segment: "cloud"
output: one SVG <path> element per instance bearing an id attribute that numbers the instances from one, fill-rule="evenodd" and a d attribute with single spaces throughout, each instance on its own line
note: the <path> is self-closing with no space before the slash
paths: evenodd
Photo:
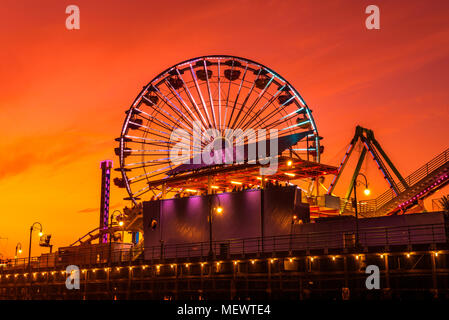
<path id="1" fill-rule="evenodd" d="M 5 151 L 0 158 L 0 180 L 26 172 L 36 166 L 47 166 L 53 170 L 73 162 L 77 161 L 82 157 L 90 153 L 110 147 L 114 141 L 95 141 L 96 137 L 86 133 L 82 134 L 73 130 L 66 130 L 66 131 L 43 135 L 34 135 L 19 138 L 12 142 L 0 144 L 0 148 Z"/>

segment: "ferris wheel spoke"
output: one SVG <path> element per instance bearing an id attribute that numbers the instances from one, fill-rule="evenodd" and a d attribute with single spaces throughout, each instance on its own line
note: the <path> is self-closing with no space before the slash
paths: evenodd
<path id="1" fill-rule="evenodd" d="M 125 135 L 125 138 L 133 139 L 137 139 L 145 141 L 145 142 L 148 141 L 152 142 L 165 144 L 170 143 L 175 143 L 175 142 L 168 140 L 161 140 L 149 138 L 136 136 L 129 135 Z M 133 141 L 133 142 L 140 143 L 142 142 Z"/>
<path id="2" fill-rule="evenodd" d="M 162 188 L 158 187 L 152 187 L 150 190 L 152 191 L 154 196 L 158 197 L 162 195 Z M 166 193 L 171 192 L 172 192 L 173 188 L 169 187 L 166 188 Z M 158 190 L 159 192 L 156 195 L 156 193 Z"/>
<path id="3" fill-rule="evenodd" d="M 176 69 L 179 79 L 181 79 L 184 88 L 186 93 L 187 93 L 188 97 L 195 109 L 198 115 L 201 119 L 201 122 L 203 126 L 203 128 L 207 128 L 208 127 L 206 123 L 206 121 L 198 106 L 198 105 L 195 100 L 187 85 L 178 69 Z"/>
<path id="4" fill-rule="evenodd" d="M 175 122 L 174 122 L 177 128 L 181 128 L 188 131 L 189 129 L 188 127 L 184 127 L 179 124 L 182 123 L 180 119 L 185 119 L 185 117 L 184 114 L 175 106 L 172 103 L 170 99 L 165 96 L 162 92 L 155 87 L 155 89 L 161 98 L 164 98 L 162 99 L 161 99 L 175 114 L 181 118 L 179 119 L 174 118 L 173 117 L 170 113 L 166 113 L 169 114 L 171 118 L 175 119 Z"/>
<path id="5" fill-rule="evenodd" d="M 234 128 L 240 116 L 246 105 L 246 104 L 250 97 L 253 91 L 256 84 L 256 82 L 259 78 L 260 73 L 260 69 L 259 72 L 255 81 L 253 81 L 252 85 L 246 97 L 241 105 L 241 106 L 237 115 L 231 127 Z"/>
<path id="6" fill-rule="evenodd" d="M 135 170 L 140 169 L 147 168 L 155 166 L 159 166 L 165 164 L 169 164 L 172 162 L 170 161 L 163 161 L 165 162 L 161 162 L 149 164 L 138 166 L 132 167 L 126 166 L 131 170 Z"/>
<path id="7" fill-rule="evenodd" d="M 170 134 L 162 131 L 151 128 L 142 124 L 130 121 L 129 122 L 129 123 L 139 128 L 140 129 L 134 129 L 144 132 L 144 133 L 148 132 L 142 129 L 145 129 L 150 130 L 156 132 L 158 133 L 152 133 L 153 135 L 158 136 L 165 139 L 169 140 Z"/>
<path id="8" fill-rule="evenodd" d="M 175 145 L 184 147 L 188 150 L 192 149 L 194 151 L 200 151 L 202 147 L 192 146 L 190 144 L 190 142 L 186 143 L 182 141 L 184 140 L 179 141 L 175 141 L 169 140 L 165 141 L 159 140 L 155 140 L 156 142 L 147 142 L 147 140 L 154 140 L 154 139 L 145 138 L 141 137 L 135 137 L 133 138 L 139 139 L 143 139 L 143 141 L 137 141 L 131 140 L 133 141 L 127 141 L 130 142 L 160 147 L 170 147 L 167 145 Z"/>
<path id="9" fill-rule="evenodd" d="M 150 163 L 159 163 L 169 162 L 170 158 L 168 157 L 166 158 L 165 158 L 154 160 L 150 160 L 141 162 L 137 162 L 128 164 L 125 164 L 124 167 L 129 168 L 131 166 L 143 164 Z M 161 162 L 161 160 L 166 160 L 168 161 L 163 161 Z"/>
<path id="10" fill-rule="evenodd" d="M 292 129 L 296 127 L 298 127 L 302 125 L 306 125 L 306 124 L 310 123 L 310 119 L 307 119 L 307 120 L 300 122 L 296 124 L 290 126 L 286 128 L 281 129 L 280 131 L 282 131 Z"/>
<path id="11" fill-rule="evenodd" d="M 160 95 L 161 96 L 164 98 L 164 102 L 165 100 L 167 105 L 168 103 L 171 109 L 176 115 L 180 116 L 181 119 L 185 121 L 186 125 L 190 125 L 191 126 L 193 125 L 192 120 L 187 117 L 182 110 L 175 106 L 168 97 L 164 95 L 161 91 L 156 88 L 156 89 Z M 179 102 L 178 98 L 176 94 L 174 94 L 174 95 L 178 101 Z"/>
<path id="12" fill-rule="evenodd" d="M 144 145 L 158 147 L 164 148 L 162 147 L 167 147 L 167 145 L 165 144 L 157 143 L 142 141 L 137 141 L 131 140 L 133 141 L 128 141 L 128 143 L 135 143 L 140 145 Z"/>
<path id="13" fill-rule="evenodd" d="M 190 71 L 195 84 L 196 89 L 201 101 L 203 108 L 204 112 L 205 111 L 208 122 L 208 128 L 212 127 L 209 114 L 207 110 L 207 107 L 204 100 L 203 96 L 199 87 L 199 84 L 195 73 L 191 64 L 189 64 L 190 67 Z M 206 76 L 207 78 L 207 73 Z"/>
<path id="14" fill-rule="evenodd" d="M 245 127 L 245 122 L 244 122 L 249 116 L 249 115 L 257 105 L 265 93 L 267 89 L 268 89 L 275 78 L 275 76 L 273 76 L 265 86 L 256 99 L 252 104 L 247 113 L 246 111 L 245 114 L 243 118 L 239 123 L 238 126 L 242 126 Z"/>
<path id="15" fill-rule="evenodd" d="M 149 187 L 150 186 L 147 186 L 143 188 L 135 193 L 134 193 L 131 195 L 135 198 L 138 198 L 144 194 L 145 194 L 151 190 Z M 146 191 L 142 192 L 141 191 L 145 190 Z M 139 193 L 140 191 L 142 193 Z"/>
<path id="16" fill-rule="evenodd" d="M 165 126 L 167 130 L 172 130 L 177 127 L 172 125 L 171 125 L 168 123 L 164 121 L 163 121 L 156 117 L 148 113 L 141 109 L 135 109 L 136 113 L 135 111 L 136 116 L 141 116 L 142 118 L 146 118 L 141 115 L 142 114 L 143 114 L 151 118 L 152 120 L 147 119 L 147 120 L 152 121 L 156 121 L 160 123 L 163 127 Z M 173 122 L 173 120 L 169 118 L 165 115 L 161 114 L 161 112 L 156 108 L 154 108 L 155 105 L 153 103 L 153 106 L 152 110 L 157 112 L 160 114 L 169 121 L 171 121 L 172 124 L 176 124 L 176 122 Z M 146 97 L 142 97 L 147 101 L 149 101 Z"/>
<path id="17" fill-rule="evenodd" d="M 143 174 L 138 176 L 133 176 L 135 177 L 129 178 L 128 182 L 129 181 L 131 182 L 133 181 L 140 178 L 149 176 L 151 174 L 162 171 L 163 170 L 168 169 L 171 167 L 169 166 L 165 166 L 167 167 L 160 168 L 156 170 L 154 170 L 148 173 Z"/>
<path id="18" fill-rule="evenodd" d="M 161 109 L 158 105 L 153 104 L 154 107 L 153 110 L 160 114 L 162 116 L 169 121 L 175 126 L 173 127 L 179 127 L 178 123 L 180 121 L 175 118 L 169 113 L 164 110 L 162 110 L 163 112 L 163 113 L 160 111 Z M 149 101 L 146 97 L 143 97 L 143 98 L 148 100 Z M 167 105 L 170 107 L 168 104 Z M 165 104 L 165 101 L 164 102 Z"/>
<path id="19" fill-rule="evenodd" d="M 149 155 L 150 151 L 152 154 L 153 152 L 157 153 L 161 153 L 170 152 L 170 149 L 165 150 L 163 149 L 160 150 L 158 149 L 144 150 L 146 149 L 141 150 L 137 149 L 131 149 L 126 151 L 128 151 L 128 153 L 132 153 L 129 155 L 132 155 L 133 152 L 141 152 L 143 154 Z"/>
<path id="20" fill-rule="evenodd" d="M 206 73 L 206 81 L 208 92 L 209 97 L 210 105 L 211 110 L 214 124 L 215 127 L 217 127 L 215 114 L 213 101 L 212 94 L 210 88 L 208 72 L 206 64 L 206 60 L 203 60 L 205 75 Z"/>
<path id="21" fill-rule="evenodd" d="M 230 90 L 232 81 L 230 80 L 229 79 L 228 85 L 228 89 L 226 99 L 225 114 L 223 120 L 223 126 L 226 123 L 227 117 L 228 106 L 229 104 Z M 230 71 L 231 74 L 233 74 L 234 70 L 234 63 L 232 63 Z M 222 98 L 220 97 L 219 97 L 220 99 Z"/>
<path id="22" fill-rule="evenodd" d="M 135 112 L 134 111 L 133 116 L 138 117 L 150 122 L 155 122 L 160 126 L 169 131 L 174 129 L 175 127 L 147 113 L 142 110 L 138 109 L 139 111 L 140 112 Z M 149 117 L 149 118 L 143 116 L 142 114 L 143 114 Z"/>
<path id="23" fill-rule="evenodd" d="M 163 175 L 165 173 L 158 173 L 156 174 L 151 175 L 147 176 L 144 176 L 144 177 L 137 180 L 132 180 L 128 179 L 129 184 L 132 185 L 130 184 L 135 184 L 139 182 L 141 182 L 152 178 L 156 178 L 155 177 Z M 166 178 L 166 175 L 165 176 Z"/>
<path id="24" fill-rule="evenodd" d="M 304 107 L 300 107 L 300 108 L 292 112 L 281 118 L 281 120 L 290 118 L 292 116 L 297 116 L 297 115 L 302 113 L 306 113 L 305 109 Z"/>
<path id="25" fill-rule="evenodd" d="M 179 92 L 166 80 L 165 79 L 165 84 L 174 95 L 178 101 L 180 103 L 181 103 L 188 112 L 187 114 L 191 117 L 193 121 L 200 122 L 200 121 L 192 111 L 184 100 L 181 96 Z"/>
<path id="26" fill-rule="evenodd" d="M 228 121 L 227 127 L 230 127 L 230 122 L 231 124 L 232 119 L 239 96 L 244 82 L 247 71 L 248 66 L 248 62 L 245 67 L 245 70 L 241 80 L 237 94 L 234 102 L 230 117 Z M 229 80 L 230 82 L 233 80 Z"/>
<path id="27" fill-rule="evenodd" d="M 256 121 L 255 125 L 253 126 L 258 127 L 262 121 L 260 120 L 259 116 L 263 114 L 262 113 L 270 107 L 282 91 L 283 90 L 285 86 L 280 87 L 275 94 L 260 108 L 249 122 L 244 126 L 244 130 L 246 130 L 248 128 Z"/>
<path id="28" fill-rule="evenodd" d="M 221 92 L 220 75 L 220 62 L 218 59 L 218 66 L 217 64 L 218 70 L 217 78 L 218 82 L 218 94 L 219 112 L 219 129 L 223 129 L 222 118 L 221 101 Z"/>
<path id="29" fill-rule="evenodd" d="M 276 109 L 275 109 L 269 113 L 270 114 L 263 116 L 265 117 L 260 120 L 264 122 L 265 122 L 265 120 L 272 118 L 273 115 L 278 113 L 283 110 L 286 106 L 287 101 L 286 103 L 285 101 L 285 103 L 281 105 Z M 293 100 L 293 97 L 292 98 Z"/>
<path id="30" fill-rule="evenodd" d="M 145 156 L 149 157 L 152 156 L 161 156 L 161 153 L 154 153 L 154 151 L 152 150 L 142 150 L 137 152 L 139 153 L 133 153 L 129 151 L 131 150 L 127 150 L 128 152 L 126 156 L 127 157 Z M 143 152 L 143 151 L 147 151 L 148 152 Z M 167 153 L 162 153 L 165 154 Z"/>

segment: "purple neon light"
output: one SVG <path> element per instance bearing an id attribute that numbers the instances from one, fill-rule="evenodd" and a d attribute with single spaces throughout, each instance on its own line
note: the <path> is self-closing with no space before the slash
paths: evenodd
<path id="1" fill-rule="evenodd" d="M 422 197 L 424 195 L 432 190 L 432 189 L 440 184 L 446 180 L 447 180 L 448 176 L 447 173 L 446 175 L 439 177 L 437 181 L 430 186 L 426 188 L 426 189 L 415 195 L 415 196 L 399 205 L 398 208 L 402 208 L 402 207 L 407 205 Z"/>
<path id="2" fill-rule="evenodd" d="M 328 194 L 331 194 L 331 191 L 337 177 L 339 175 L 342 168 L 343 164 L 348 156 L 350 152 L 350 151 L 354 145 L 352 144 L 350 144 L 346 152 L 344 157 L 339 166 L 337 173 L 334 177 L 330 185 L 329 189 Z"/>
<path id="3" fill-rule="evenodd" d="M 100 168 L 102 169 L 104 167 L 108 168 L 112 168 L 113 164 L 112 160 L 104 160 L 100 162 Z"/>
<path id="4" fill-rule="evenodd" d="M 375 156 L 368 146 L 366 142 L 363 142 L 367 149 L 370 153 L 372 155 L 373 159 L 376 163 L 378 166 L 378 168 L 382 173 L 395 194 L 397 196 L 398 194 L 388 179 L 385 172 L 384 171 L 380 165 L 378 161 L 377 161 Z"/>
<path id="5" fill-rule="evenodd" d="M 113 164 L 112 160 L 105 160 L 100 162 L 100 167 L 103 171 L 104 169 L 104 190 L 105 190 L 103 202 L 104 202 L 103 223 L 103 230 L 106 230 L 108 227 L 109 215 L 109 211 L 110 189 L 110 169 L 112 168 Z M 107 241 L 107 235 L 105 232 L 102 237 L 102 243 L 106 243 Z"/>

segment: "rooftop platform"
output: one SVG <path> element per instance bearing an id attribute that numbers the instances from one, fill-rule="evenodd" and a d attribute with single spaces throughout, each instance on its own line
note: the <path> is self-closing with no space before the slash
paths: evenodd
<path id="1" fill-rule="evenodd" d="M 215 189 L 226 189 L 232 184 L 254 186 L 260 186 L 262 178 L 260 174 L 260 169 L 265 166 L 258 163 L 253 164 L 249 163 L 242 163 L 244 164 L 217 165 L 176 175 L 163 179 L 149 182 L 149 187 L 164 185 L 169 188 L 178 188 L 184 186 L 196 190 L 207 190 L 210 177 L 214 178 L 212 187 Z M 278 168 L 275 174 L 263 176 L 267 180 L 274 180 L 282 182 L 288 182 L 299 179 L 311 178 L 329 174 L 336 174 L 337 167 L 332 166 L 296 158 L 281 156 L 276 159 Z"/>

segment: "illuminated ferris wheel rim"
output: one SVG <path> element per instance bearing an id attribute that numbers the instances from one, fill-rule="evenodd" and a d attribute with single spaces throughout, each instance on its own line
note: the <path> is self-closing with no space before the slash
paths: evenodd
<path id="1" fill-rule="evenodd" d="M 311 126 L 314 138 L 316 161 L 320 162 L 320 154 L 322 151 L 319 143 L 320 137 L 310 109 L 305 101 L 296 89 L 284 78 L 280 74 L 264 65 L 253 60 L 231 55 L 205 55 L 185 60 L 170 67 L 161 72 L 146 85 L 143 88 L 137 96 L 128 110 L 121 132 L 120 138 L 116 139 L 120 142 L 119 149 L 120 167 L 117 171 L 121 171 L 124 183 L 130 197 L 125 200 L 132 200 L 136 205 L 138 198 L 131 188 L 130 180 L 126 174 L 129 170 L 126 166 L 125 162 L 126 156 L 125 152 L 126 138 L 130 123 L 130 119 L 132 119 L 135 110 L 139 110 L 144 96 L 150 93 L 150 89 L 161 85 L 164 80 L 166 81 L 169 75 L 176 76 L 175 71 L 181 76 L 180 70 L 184 73 L 185 69 L 181 69 L 190 67 L 198 91 L 200 91 L 198 87 L 198 79 L 193 74 L 193 64 L 197 69 L 199 61 L 204 61 L 205 71 L 209 72 L 205 64 L 215 60 L 218 62 L 218 70 L 220 73 L 220 61 L 225 60 L 232 61 L 231 75 L 234 67 L 243 69 L 243 64 L 246 64 L 245 75 L 249 65 L 255 66 L 261 70 L 264 70 L 273 77 L 263 91 L 265 91 L 272 81 L 280 87 L 279 81 L 284 83 L 285 90 L 292 92 L 292 97 L 293 101 L 297 100 L 307 116 L 307 119 Z M 208 74 L 206 75 L 207 87 L 210 95 L 209 80 L 213 78 Z M 182 89 L 189 91 L 188 83 L 183 81 L 184 86 Z M 210 96 L 210 103 L 213 105 L 208 107 L 214 109 L 212 96 Z M 232 79 L 227 79 L 230 81 L 222 83 L 227 83 L 231 86 Z M 243 84 L 245 76 L 244 74 L 240 86 Z M 203 105 L 204 109 L 207 114 L 207 106 Z M 236 60 L 239 64 L 233 65 Z M 217 84 L 220 88 L 220 79 Z M 237 105 L 238 96 L 235 102 Z M 220 102 L 223 98 L 219 97 Z M 260 71 L 257 77 L 257 79 L 260 75 Z M 215 113 L 214 115 L 214 124 L 215 122 Z M 254 74 L 257 71 L 253 70 Z"/>

